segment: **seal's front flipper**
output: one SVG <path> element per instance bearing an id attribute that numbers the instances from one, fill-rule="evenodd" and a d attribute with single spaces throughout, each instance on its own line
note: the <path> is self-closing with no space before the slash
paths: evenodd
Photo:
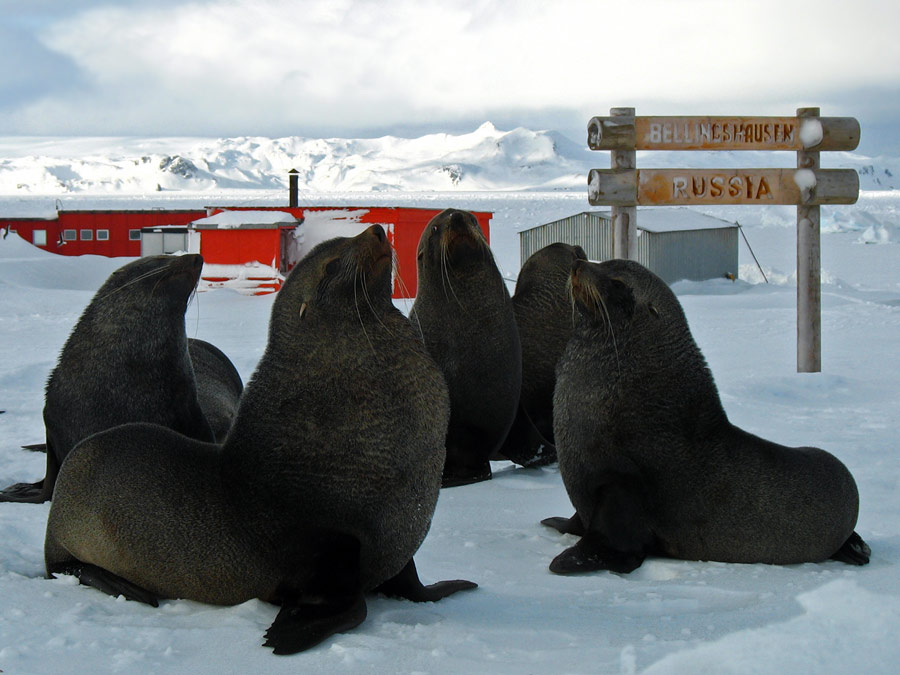
<path id="1" fill-rule="evenodd" d="M 34 452 L 47 452 L 47 447 L 46 443 L 40 443 L 36 444 L 29 444 L 20 446 L 22 449 Z"/>
<path id="2" fill-rule="evenodd" d="M 334 634 L 354 628 L 366 618 L 367 610 L 360 579 L 360 541 L 352 535 L 331 530 L 315 530 L 302 537 L 296 555 L 302 562 L 297 576 L 288 576 L 281 583 L 274 599 L 282 608 L 265 634 L 264 646 L 272 647 L 276 654 L 292 654 L 309 649 Z"/>
<path id="3" fill-rule="evenodd" d="M 158 607 L 158 599 L 156 595 L 105 569 L 95 565 L 74 560 L 55 565 L 47 571 L 50 575 L 65 574 L 75 576 L 81 584 L 93 587 L 115 597 L 122 596 L 129 600 L 145 603 L 154 607 Z"/>
<path id="4" fill-rule="evenodd" d="M 619 573 L 629 573 L 641 565 L 644 559 L 643 555 L 638 553 L 618 551 L 613 549 L 607 545 L 596 535 L 590 533 L 579 541 L 576 545 L 565 550 L 552 561 L 549 568 L 554 573 L 564 575 L 582 573 L 601 570 L 607 570 Z"/>
<path id="5" fill-rule="evenodd" d="M 871 549 L 858 534 L 854 531 L 837 552 L 831 556 L 834 559 L 849 564 L 862 566 L 869 563 L 871 553 Z"/>
<path id="6" fill-rule="evenodd" d="M 578 536 L 582 536 L 586 533 L 582 522 L 577 513 L 570 518 L 556 517 L 547 518 L 542 520 L 541 524 L 554 529 L 564 534 L 572 534 Z"/>
<path id="7" fill-rule="evenodd" d="M 593 511 L 585 517 L 576 514 L 569 522 L 569 526 L 576 527 L 580 521 L 584 526 L 584 534 L 576 545 L 564 551 L 551 562 L 550 571 L 560 574 L 571 574 L 599 570 L 607 570 L 619 573 L 629 573 L 641 565 L 648 552 L 654 549 L 654 536 L 647 523 L 640 482 L 626 475 L 612 475 L 609 480 L 598 488 L 594 497 Z M 556 523 L 552 522 L 548 525 L 556 527 Z"/>
<path id="8" fill-rule="evenodd" d="M 352 596 L 323 598 L 318 602 L 314 601 L 284 604 L 272 624 L 266 632 L 264 646 L 271 647 L 275 654 L 284 655 L 297 653 L 315 646 L 333 634 L 349 630 L 357 626 L 366 618 L 367 610 L 364 595 L 360 592 Z"/>
<path id="9" fill-rule="evenodd" d="M 398 597 L 417 602 L 434 602 L 459 591 L 473 589 L 478 586 L 474 582 L 463 580 L 453 580 L 441 581 L 427 586 L 423 585 L 418 576 L 414 561 L 411 559 L 399 574 L 378 586 L 374 591 L 392 597 Z"/>

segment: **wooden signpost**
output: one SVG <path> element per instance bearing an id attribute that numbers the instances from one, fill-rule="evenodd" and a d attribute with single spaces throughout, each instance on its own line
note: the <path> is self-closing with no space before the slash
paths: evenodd
<path id="1" fill-rule="evenodd" d="M 861 131 L 855 118 L 820 117 L 818 108 L 798 108 L 796 117 L 636 117 L 634 108 L 612 108 L 609 117 L 593 117 L 588 126 L 588 146 L 593 150 L 611 150 L 611 170 L 591 169 L 588 180 L 589 204 L 612 206 L 614 257 L 636 259 L 636 206 L 641 205 L 797 205 L 798 346 L 797 372 L 819 372 L 821 368 L 821 309 L 819 236 L 820 204 L 855 204 L 859 191 L 858 173 L 851 169 L 820 170 L 819 151 L 856 149 Z M 797 169 L 636 169 L 636 150 L 739 150 L 796 151 Z"/>

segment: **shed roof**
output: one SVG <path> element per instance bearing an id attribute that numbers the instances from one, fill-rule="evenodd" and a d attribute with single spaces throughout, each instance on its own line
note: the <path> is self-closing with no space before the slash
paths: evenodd
<path id="1" fill-rule="evenodd" d="M 711 216 L 700 213 L 692 209 L 681 207 L 671 208 L 655 207 L 637 209 L 636 225 L 638 229 L 655 233 L 712 229 L 722 229 L 739 227 L 737 223 L 733 223 Z M 586 211 L 580 213 L 595 215 L 607 219 L 611 218 L 611 211 Z"/>
<path id="2" fill-rule="evenodd" d="M 703 214 L 691 209 L 682 207 L 672 208 L 658 208 L 638 209 L 636 219 L 637 228 L 656 233 L 666 232 L 733 228 L 738 227 L 738 223 L 733 223 L 711 216 Z"/>

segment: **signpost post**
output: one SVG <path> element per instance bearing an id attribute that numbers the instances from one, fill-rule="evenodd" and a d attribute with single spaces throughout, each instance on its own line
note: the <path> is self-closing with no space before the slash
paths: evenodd
<path id="1" fill-rule="evenodd" d="M 797 205 L 798 348 L 797 372 L 817 372 L 821 371 L 820 244 L 820 204 L 855 204 L 859 191 L 859 175 L 852 169 L 820 170 L 820 151 L 856 149 L 861 131 L 855 118 L 820 117 L 818 108 L 798 108 L 796 117 L 636 117 L 634 108 L 612 108 L 609 117 L 593 117 L 588 124 L 588 146 L 593 150 L 611 150 L 611 170 L 591 169 L 588 180 L 588 198 L 591 205 L 611 205 L 614 233 L 614 257 L 634 259 L 636 255 L 636 205 Z M 739 150 L 796 151 L 797 169 L 636 169 L 636 150 Z"/>
<path id="2" fill-rule="evenodd" d="M 618 258 L 633 259 L 637 256 L 636 201 L 631 200 L 623 203 L 612 203 L 611 215 L 613 231 L 613 255 Z M 616 176 L 634 170 L 636 166 L 636 149 L 633 144 L 631 147 L 621 147 L 611 150 L 611 173 Z M 635 108 L 613 108 L 610 112 L 613 118 L 622 118 L 625 124 L 634 121 Z"/>

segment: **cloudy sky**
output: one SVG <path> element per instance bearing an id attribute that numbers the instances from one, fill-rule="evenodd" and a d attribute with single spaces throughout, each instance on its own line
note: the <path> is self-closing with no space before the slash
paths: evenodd
<path id="1" fill-rule="evenodd" d="M 0 0 L 0 136 L 27 135 L 374 136 L 469 131 L 488 119 L 501 128 L 520 126 L 555 129 L 582 143 L 587 119 L 617 106 L 635 106 L 639 114 L 709 114 L 792 115 L 797 107 L 817 104 L 827 116 L 854 116 L 863 124 L 863 139 L 897 138 L 900 121 L 900 2 L 889 0 L 541 0 L 154 0 Z"/>

